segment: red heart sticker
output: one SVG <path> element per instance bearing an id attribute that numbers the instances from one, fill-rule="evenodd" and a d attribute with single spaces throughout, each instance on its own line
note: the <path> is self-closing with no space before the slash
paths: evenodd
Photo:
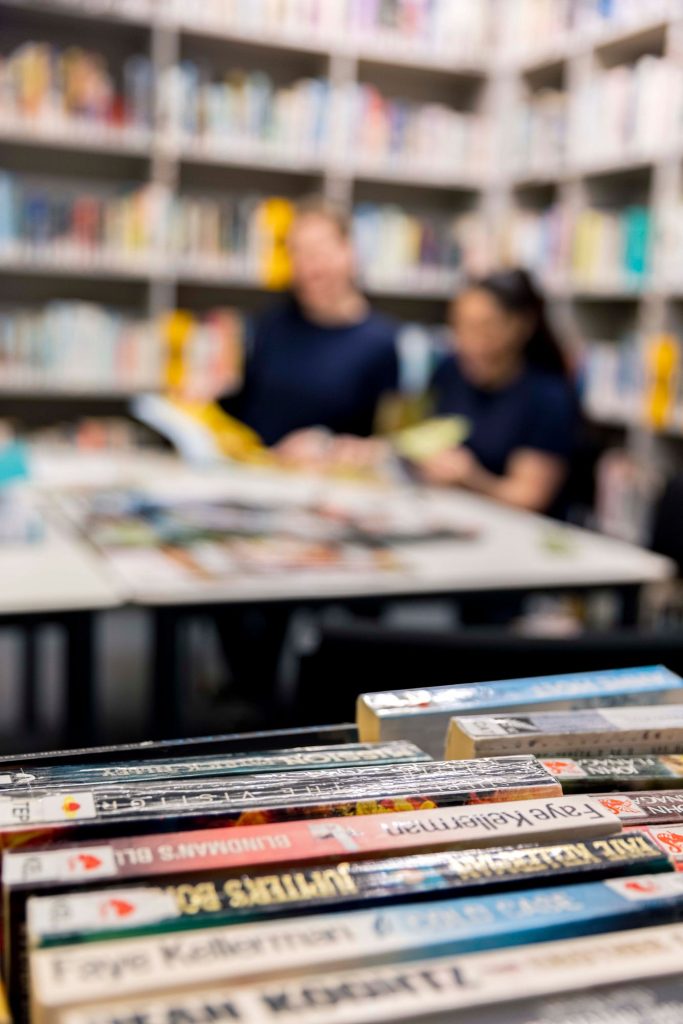
<path id="1" fill-rule="evenodd" d="M 97 856 L 90 854 L 78 854 L 69 860 L 69 866 L 74 869 L 78 868 L 85 871 L 90 871 L 102 866 L 102 860 Z"/>
<path id="2" fill-rule="evenodd" d="M 106 917 L 111 912 L 116 916 L 120 918 L 126 917 L 134 912 L 135 906 L 127 901 L 120 899 L 112 898 L 103 905 L 102 911 L 102 915 Z"/>

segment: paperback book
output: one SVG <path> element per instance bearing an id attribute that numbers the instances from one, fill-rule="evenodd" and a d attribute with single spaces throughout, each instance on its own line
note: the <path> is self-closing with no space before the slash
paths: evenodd
<path id="1" fill-rule="evenodd" d="M 446 750 L 446 759 L 455 759 L 518 754 L 559 755 L 589 754 L 596 756 L 623 754 L 673 754 L 683 749 L 683 706 L 642 705 L 583 710 L 533 713 L 522 715 L 459 716 L 452 719 L 449 728 Z"/>
<path id="2" fill-rule="evenodd" d="M 201 992 L 205 986 L 284 976 L 288 974 L 446 955 L 679 921 L 683 912 L 683 875 L 659 874 L 534 890 L 435 901 L 425 905 L 398 906 L 271 922 L 236 924 L 177 934 L 67 946 L 31 952 L 30 960 L 32 1024 L 53 1024 L 68 1005 L 103 1002 L 144 993 L 164 996 L 173 990 Z"/>
<path id="3" fill-rule="evenodd" d="M 602 794 L 595 794 L 595 799 L 610 811 L 617 814 L 625 825 L 655 825 L 675 823 L 683 823 L 683 794 L 677 790 L 671 791 L 633 792 Z"/>
<path id="4" fill-rule="evenodd" d="M 641 668 L 537 677 L 463 685 L 399 690 L 362 694 L 357 701 L 356 716 L 361 740 L 371 742 L 402 738 L 413 741 L 437 758 L 443 756 L 449 722 L 454 715 L 491 713 L 507 711 L 534 711 L 543 709 L 568 710 L 604 705 L 683 702 L 683 679 L 662 666 L 647 666 Z"/>
<path id="5" fill-rule="evenodd" d="M 3 858 L 5 976 L 10 979 L 20 977 L 27 898 L 35 894 L 60 892 L 95 883 L 100 888 L 106 879 L 116 884 L 141 879 L 167 879 L 187 873 L 207 876 L 219 870 L 237 871 L 248 867 L 298 864 L 445 849 L 465 849 L 537 842 L 599 838 L 620 832 L 619 818 L 589 798 L 569 796 L 460 807 L 313 820 L 306 820 L 170 834 L 122 836 L 107 842 L 93 842 L 42 850 L 8 851 Z"/>
<path id="6" fill-rule="evenodd" d="M 668 790 L 683 787 L 683 754 L 659 755 L 645 755 L 621 755 L 594 757 L 589 756 L 541 758 L 541 762 L 561 784 L 564 792 L 584 792 L 663 789 Z"/>
<path id="7" fill-rule="evenodd" d="M 635 832 L 601 839 L 421 855 L 375 861 L 340 860 L 326 864 L 267 870 L 245 870 L 238 874 L 219 872 L 196 881 L 195 875 L 177 876 L 162 886 L 140 885 L 30 898 L 27 905 L 26 932 L 28 948 L 161 933 L 252 920 L 317 913 L 326 910 L 351 909 L 435 899 L 448 894 L 461 896 L 554 885 L 559 882 L 592 881 L 602 878 L 673 870 L 667 856 L 649 839 Z"/>
<path id="8" fill-rule="evenodd" d="M 154 782 L 278 772 L 288 772 L 368 765 L 390 765 L 431 761 L 430 757 L 413 744 L 405 740 L 378 744 L 356 743 L 292 748 L 288 750 L 267 750 L 251 753 L 230 753 L 220 756 L 179 757 L 154 760 L 143 759 L 92 765 L 68 764 L 27 766 L 0 772 L 0 794 L 20 791 L 31 792 L 36 788 L 51 788 L 105 785 L 120 782 Z"/>
<path id="9" fill-rule="evenodd" d="M 194 1024 L 208 1024 L 219 1019 L 254 1024 L 376 1024 L 381 1020 L 414 1024 L 451 1022 L 455 1011 L 466 1010 L 468 1024 L 472 1007 L 497 1006 L 506 1011 L 517 1001 L 536 996 L 586 990 L 587 986 L 629 983 L 646 979 L 669 979 L 679 976 L 683 939 L 683 926 L 675 924 L 490 951 L 319 974 L 308 973 L 295 977 L 243 986 L 204 987 L 201 992 L 183 991 L 161 999 L 143 995 L 106 1004 L 85 1005 L 60 1015 L 65 1024 L 119 1024 L 123 1020 L 153 1021 L 157 1024 L 174 1024 L 179 1020 Z"/>

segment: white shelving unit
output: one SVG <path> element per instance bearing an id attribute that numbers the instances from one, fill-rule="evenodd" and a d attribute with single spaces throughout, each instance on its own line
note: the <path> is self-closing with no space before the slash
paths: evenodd
<path id="1" fill-rule="evenodd" d="M 318 151 L 262 143 L 250 139 L 225 141 L 177 136 L 160 113 L 149 133 L 45 118 L 28 121 L 0 113 L 0 146 L 5 154 L 21 150 L 30 172 L 44 164 L 43 152 L 72 154 L 86 166 L 89 159 L 98 159 L 98 168 L 112 169 L 117 161 L 138 161 L 136 181 L 159 183 L 173 191 L 202 186 L 203 175 L 232 174 L 231 191 L 250 191 L 252 175 L 273 175 L 273 190 L 298 195 L 316 189 L 350 207 L 357 189 L 387 186 L 409 193 L 415 188 L 417 209 L 427 189 L 440 193 L 442 208 L 450 193 L 477 207 L 486 188 L 484 175 L 466 174 L 443 164 L 369 160 L 334 145 Z M 36 37 L 40 38 L 42 16 L 61 20 L 77 41 L 80 25 L 108 22 L 112 34 L 119 30 L 142 30 L 157 81 L 178 59 L 185 45 L 225 46 L 224 66 L 239 65 L 243 52 L 270 69 L 281 59 L 312 60 L 334 90 L 363 79 L 365 65 L 411 76 L 420 71 L 446 86 L 464 83 L 478 93 L 476 104 L 482 104 L 489 79 L 487 60 L 466 53 L 460 63 L 439 51 L 411 44 L 388 33 L 372 36 L 340 32 L 335 34 L 245 25 L 232 26 L 166 0 L 0 0 L 0 14 L 20 11 L 24 18 L 32 16 Z M 153 316 L 177 304 L 182 286 L 224 288 L 228 302 L 231 290 L 264 290 L 257 274 L 219 261 L 176 260 L 166 252 L 118 258 L 117 254 L 0 246 L 0 288 L 3 278 L 61 278 L 142 283 L 146 288 L 146 310 Z M 370 278 L 366 286 L 374 295 L 433 304 L 447 300 L 454 276 L 436 271 L 397 278 Z"/>
<path id="2" fill-rule="evenodd" d="M 319 151 L 279 147 L 250 141 L 223 143 L 175 135 L 160 116 L 149 133 L 44 119 L 30 122 L 0 115 L 0 144 L 4 160 L 19 153 L 24 167 L 40 169 L 56 153 L 93 175 L 126 174 L 139 183 L 156 182 L 174 191 L 203 189 L 206 181 L 230 191 L 253 190 L 253 178 L 265 182 L 264 191 L 284 191 L 294 196 L 316 189 L 349 206 L 382 195 L 416 209 L 431 202 L 438 211 L 476 210 L 487 227 L 492 254 L 501 250 L 501 229 L 510 210 L 525 207 L 540 209 L 554 199 L 562 202 L 573 217 L 586 207 L 596 190 L 637 180 L 655 219 L 654 273 L 641 284 L 608 280 L 577 281 L 567 270 L 545 281 L 559 320 L 573 338 L 591 336 L 591 321 L 630 320 L 636 333 L 653 333 L 683 327 L 683 269 L 678 283 L 661 273 L 663 226 L 674 203 L 683 201 L 683 136 L 662 139 L 655 149 L 625 151 L 610 159 L 554 162 L 529 168 L 514 166 L 503 148 L 479 175 L 438 162 L 418 165 L 372 161 L 334 145 Z M 494 128 L 510 125 L 523 92 L 561 82 L 570 98 L 598 68 L 633 62 L 641 54 L 656 52 L 680 63 L 683 59 L 683 1 L 665 0 L 638 20 L 581 34 L 560 34 L 551 41 L 540 39 L 533 50 L 510 49 L 502 38 L 485 54 L 462 53 L 459 59 L 382 34 L 375 37 L 237 25 L 205 18 L 188 3 L 180 17 L 174 0 L 0 0 L 0 14 L 32 18 L 38 39 L 44 17 L 78 39 L 80 28 L 105 23 L 109 34 L 133 35 L 152 60 L 156 77 L 163 75 L 187 48 L 223 54 L 225 66 L 239 66 L 244 55 L 252 66 L 277 67 L 279 61 L 313 69 L 335 88 L 387 75 L 408 97 L 419 78 L 419 99 L 452 91 L 456 105 L 482 112 Z M 146 255 L 6 249 L 0 252 L 0 282 L 11 296 L 26 285 L 59 296 L 60 281 L 86 285 L 88 298 L 113 291 L 124 305 L 135 290 L 135 302 L 152 315 L 206 294 L 207 306 L 221 289 L 226 301 L 265 289 L 254 268 L 217 260 L 177 260 L 165 252 Z M 416 320 L 426 307 L 437 318 L 458 281 L 455 273 L 427 270 L 397 277 L 368 274 L 364 284 L 376 300 L 414 305 Z M 650 437 L 636 409 L 590 410 L 596 419 L 625 429 L 632 440 L 647 447 Z M 676 412 L 666 431 L 674 436 L 683 435 L 683 409 Z M 502 14 L 517 0 L 492 0 Z M 20 394 L 23 388 L 0 384 L 0 392 Z"/>
<path id="3" fill-rule="evenodd" d="M 604 324 L 629 322 L 645 360 L 645 339 L 659 333 L 673 333 L 681 337 L 683 312 L 676 308 L 681 301 L 681 290 L 673 286 L 663 269 L 665 229 L 673 208 L 683 202 L 683 119 L 678 131 L 649 147 L 631 147 L 594 160 L 576 159 L 568 148 L 562 161 L 500 173 L 494 187 L 499 193 L 503 219 L 517 209 L 545 210 L 556 204 L 568 211 L 569 223 L 575 223 L 578 215 L 587 208 L 638 203 L 649 207 L 653 227 L 649 275 L 641 281 L 581 279 L 573 276 L 570 270 L 548 277 L 545 283 L 565 333 L 587 345 L 592 337 L 604 339 Z M 541 39 L 535 48 L 526 50 L 503 47 L 500 64 L 505 67 L 513 97 L 507 110 L 514 119 L 514 107 L 527 96 L 548 88 L 565 90 L 570 108 L 581 87 L 602 69 L 633 64 L 638 58 L 652 53 L 680 66 L 683 55 L 683 4 L 678 0 L 663 0 L 653 9 L 644 8 L 643 18 L 592 31 L 559 35 L 549 43 Z M 644 396 L 639 408 L 631 397 L 616 394 L 586 408 L 592 421 L 624 431 L 626 443 L 641 456 L 666 469 L 670 465 L 671 447 L 657 444 L 657 437 L 683 438 L 683 399 L 664 428 L 657 430 L 648 425 Z M 606 201 L 609 190 L 620 199 Z"/>

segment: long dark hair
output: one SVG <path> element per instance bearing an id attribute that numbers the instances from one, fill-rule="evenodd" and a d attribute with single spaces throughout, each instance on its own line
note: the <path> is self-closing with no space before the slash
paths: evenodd
<path id="1" fill-rule="evenodd" d="M 494 272 L 478 279 L 470 280 L 465 289 L 480 289 L 489 293 L 503 309 L 512 314 L 530 316 L 535 326 L 526 344 L 524 353 L 526 361 L 535 368 L 557 375 L 568 376 L 568 367 L 559 340 L 548 320 L 544 296 L 526 270 L 520 268 Z"/>

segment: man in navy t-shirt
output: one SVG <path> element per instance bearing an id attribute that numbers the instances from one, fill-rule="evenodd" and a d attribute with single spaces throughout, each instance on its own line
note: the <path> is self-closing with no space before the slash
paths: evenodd
<path id="1" fill-rule="evenodd" d="M 322 441 L 310 428 L 323 427 L 337 435 L 366 436 L 372 433 L 377 408 L 382 396 L 396 390 L 398 374 L 396 342 L 397 327 L 393 321 L 373 311 L 355 283 L 355 260 L 347 223 L 334 210 L 317 200 L 301 205 L 290 230 L 288 242 L 292 265 L 292 291 L 257 320 L 249 342 L 244 384 L 239 394 L 223 401 L 224 408 L 254 429 L 267 445 L 278 445 L 283 456 L 310 458 Z"/>

